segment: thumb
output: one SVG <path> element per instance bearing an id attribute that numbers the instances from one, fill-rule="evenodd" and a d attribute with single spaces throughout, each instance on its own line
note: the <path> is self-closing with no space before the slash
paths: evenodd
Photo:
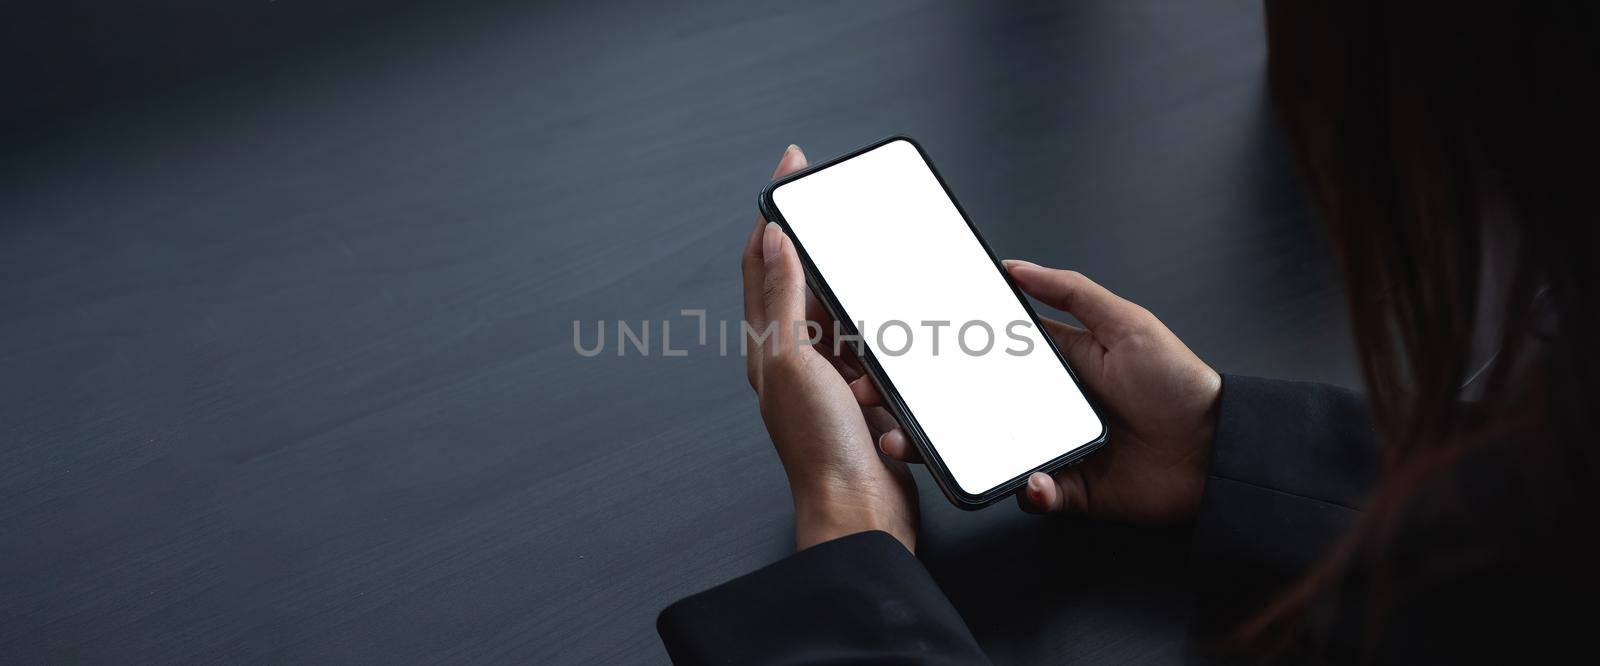
<path id="1" fill-rule="evenodd" d="M 1071 314 L 1099 339 L 1109 342 L 1141 325 L 1146 314 L 1143 308 L 1120 297 L 1075 271 L 1046 268 L 1026 261 L 1006 260 L 1004 264 L 1019 287 L 1027 294 L 1054 308 Z"/>
<path id="2" fill-rule="evenodd" d="M 1030 475 L 1026 485 L 1017 495 L 1019 506 L 1025 511 L 1031 513 L 1086 513 L 1088 508 L 1087 495 L 1083 486 L 1081 474 L 1074 469 L 1070 469 L 1053 477 L 1042 473 L 1036 472 Z"/>
<path id="3" fill-rule="evenodd" d="M 792 242 L 778 224 L 768 223 L 763 231 L 762 254 L 765 276 L 763 288 L 763 305 L 769 326 L 776 326 L 775 337 L 782 353 L 797 348 L 795 335 L 800 334 L 798 327 L 811 325 L 806 320 L 807 288 L 802 265 Z M 807 343 L 816 342 L 812 338 L 819 332 L 806 329 Z"/>

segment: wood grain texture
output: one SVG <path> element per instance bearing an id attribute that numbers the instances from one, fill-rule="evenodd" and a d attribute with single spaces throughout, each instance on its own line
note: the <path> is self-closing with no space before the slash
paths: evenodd
<path id="1" fill-rule="evenodd" d="M 1252 2 L 808 3 L 714 1 L 678 6 L 652 2 L 420 4 L 351 32 L 313 36 L 208 84 L 110 107 L 52 126 L 0 167 L 0 662 L 664 662 L 653 619 L 666 603 L 781 558 L 793 549 L 788 492 L 736 359 L 694 345 L 680 308 L 705 308 L 713 321 L 739 316 L 738 251 L 753 221 L 755 194 L 790 141 L 821 158 L 896 132 L 921 139 L 998 253 L 1079 269 L 1153 310 L 1220 371 L 1355 383 L 1334 265 L 1279 143 L 1264 91 L 1260 8 Z M 1182 653 L 1186 595 L 1182 533 L 1068 524 L 1022 515 L 1007 503 L 973 514 L 950 508 L 924 476 L 925 559 L 997 662 L 1166 663 Z M 686 358 L 577 355 L 571 322 L 673 320 L 674 345 L 691 348 Z"/>

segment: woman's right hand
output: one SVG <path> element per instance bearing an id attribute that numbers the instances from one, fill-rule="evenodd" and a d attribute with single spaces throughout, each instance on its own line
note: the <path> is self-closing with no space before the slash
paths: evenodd
<path id="1" fill-rule="evenodd" d="M 1011 260 L 1004 263 L 1020 289 L 1042 302 L 1076 317 L 1086 329 L 1043 318 L 1044 324 L 1091 395 L 1105 409 L 1110 432 L 1108 443 L 1077 465 L 1050 475 L 1035 473 L 1017 496 L 1022 509 L 1032 512 L 1072 512 L 1100 520 L 1153 523 L 1180 523 L 1192 520 L 1198 510 L 1207 474 L 1221 384 L 1220 376 L 1193 353 L 1149 311 L 1114 294 L 1077 272 L 1044 268 L 1028 262 Z M 878 446 L 890 457 L 910 461 L 918 460 L 916 450 L 902 430 L 896 429 L 882 435 Z M 865 405 L 881 401 L 867 382 L 855 392 Z"/>

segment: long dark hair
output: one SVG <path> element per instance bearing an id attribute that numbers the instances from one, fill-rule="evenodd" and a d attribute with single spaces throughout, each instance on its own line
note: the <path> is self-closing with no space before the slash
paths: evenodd
<path id="1" fill-rule="evenodd" d="M 1291 147 L 1340 256 L 1355 336 L 1373 414 L 1384 449 L 1384 473 L 1356 527 L 1312 574 L 1239 630 L 1241 641 L 1274 648 L 1317 641 L 1320 610 L 1353 568 L 1366 565 L 1369 588 L 1360 598 L 1366 639 L 1379 640 L 1387 611 L 1406 586 L 1384 567 L 1402 516 L 1414 514 L 1418 487 L 1486 447 L 1514 450 L 1507 474 L 1533 480 L 1531 503 L 1555 507 L 1593 500 L 1587 486 L 1600 480 L 1593 451 L 1600 350 L 1580 348 L 1596 341 L 1597 279 L 1596 192 L 1600 192 L 1600 109 L 1594 92 L 1600 65 L 1594 5 L 1587 2 L 1421 3 L 1372 0 L 1267 0 L 1270 87 Z"/>

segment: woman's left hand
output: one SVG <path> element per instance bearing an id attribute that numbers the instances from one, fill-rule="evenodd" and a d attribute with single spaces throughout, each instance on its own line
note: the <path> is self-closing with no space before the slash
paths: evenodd
<path id="1" fill-rule="evenodd" d="M 747 376 L 759 399 L 762 417 L 787 474 L 795 506 L 797 547 L 801 549 L 850 534 L 872 530 L 884 530 L 914 552 L 918 519 L 918 495 L 906 465 L 882 456 L 846 374 L 855 375 L 850 360 L 834 354 L 828 329 L 821 336 L 808 320 L 826 328 L 833 324 L 825 317 L 807 318 L 820 312 L 806 285 L 803 267 L 793 244 L 779 226 L 759 219 L 742 256 L 745 320 L 755 334 L 747 337 Z M 793 145 L 782 155 L 774 179 L 807 166 L 804 154 Z M 770 326 L 771 335 L 759 339 Z"/>

